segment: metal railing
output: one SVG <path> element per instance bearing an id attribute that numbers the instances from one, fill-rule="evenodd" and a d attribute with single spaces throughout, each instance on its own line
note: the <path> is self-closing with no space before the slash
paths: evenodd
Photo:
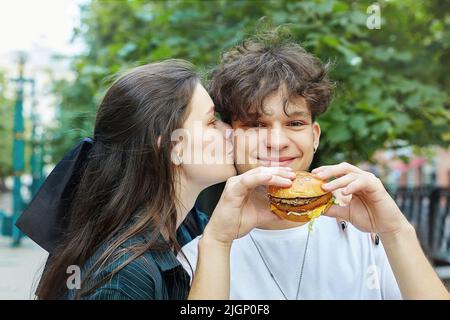
<path id="1" fill-rule="evenodd" d="M 393 194 L 394 199 L 401 210 L 415 228 L 419 239 L 425 252 L 435 265 L 450 265 L 450 188 L 446 188 L 430 186 L 419 186 L 421 187 L 408 188 L 400 187 Z"/>

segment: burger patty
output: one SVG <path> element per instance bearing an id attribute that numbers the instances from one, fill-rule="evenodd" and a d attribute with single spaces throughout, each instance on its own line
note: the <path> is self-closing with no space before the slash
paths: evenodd
<path id="1" fill-rule="evenodd" d="M 281 204 L 293 206 L 299 206 L 308 204 L 315 201 L 321 197 L 321 196 L 309 198 L 297 198 L 287 199 L 274 197 L 270 195 L 269 194 L 270 201 L 275 204 Z"/>
<path id="2" fill-rule="evenodd" d="M 308 211 L 325 204 L 329 202 L 332 197 L 332 193 L 327 193 L 321 196 L 308 198 L 300 198 L 286 199 L 274 197 L 270 196 L 270 200 L 273 206 L 281 210 L 287 211 L 298 212 L 296 213 Z"/>

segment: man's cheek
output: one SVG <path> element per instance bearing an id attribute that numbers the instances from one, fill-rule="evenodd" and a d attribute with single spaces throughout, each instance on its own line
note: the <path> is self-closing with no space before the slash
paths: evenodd
<path id="1" fill-rule="evenodd" d="M 312 152 L 310 155 L 306 155 L 304 154 L 301 159 L 298 159 L 295 164 L 296 168 L 292 168 L 296 170 L 309 171 L 309 169 L 311 165 L 313 157 L 312 156 Z"/>
<path id="2" fill-rule="evenodd" d="M 258 152 L 257 151 L 258 146 L 255 140 L 249 139 L 236 139 L 234 145 L 234 150 L 235 162 L 236 164 L 251 165 L 256 165 L 257 163 Z"/>
<path id="3" fill-rule="evenodd" d="M 249 165 L 256 166 L 257 164 L 257 158 L 251 154 L 255 154 L 249 150 L 245 149 L 235 149 L 235 164 L 240 165 L 244 165 L 248 166 Z"/>

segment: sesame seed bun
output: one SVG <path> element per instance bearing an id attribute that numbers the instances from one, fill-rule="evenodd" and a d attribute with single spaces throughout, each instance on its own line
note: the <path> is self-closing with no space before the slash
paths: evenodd
<path id="1" fill-rule="evenodd" d="M 291 187 L 287 188 L 283 188 L 274 186 L 268 186 L 268 193 L 272 196 L 279 198 L 283 198 L 287 199 L 294 198 L 305 198 L 321 196 L 328 193 L 321 188 L 321 186 L 325 182 L 314 175 L 308 172 L 302 171 L 296 171 L 296 178 L 293 182 Z"/>
<path id="2" fill-rule="evenodd" d="M 271 211 L 278 216 L 283 219 L 296 222 L 308 222 L 324 213 L 333 203 L 333 198 L 331 193 L 324 191 L 321 187 L 324 181 L 309 172 L 297 171 L 296 178 L 293 182 L 291 187 L 287 188 L 283 188 L 271 186 L 268 187 L 268 193 L 271 204 Z"/>

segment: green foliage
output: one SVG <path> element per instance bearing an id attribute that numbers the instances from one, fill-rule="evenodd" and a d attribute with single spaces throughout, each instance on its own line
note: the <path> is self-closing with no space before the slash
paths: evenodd
<path id="1" fill-rule="evenodd" d="M 94 1 L 82 7 L 82 20 L 80 28 L 75 31 L 75 36 L 84 39 L 87 51 L 73 60 L 73 69 L 77 75 L 73 82 L 59 82 L 54 89 L 61 96 L 59 126 L 55 131 L 53 154 L 56 161 L 78 139 L 91 133 L 96 106 L 113 74 L 135 65 L 170 58 L 183 58 L 191 61 L 202 70 L 207 70 L 219 61 L 220 53 L 248 35 L 254 34 L 267 20 L 276 26 L 285 24 L 295 40 L 324 61 L 331 60 L 334 66 L 330 77 L 337 82 L 336 96 L 327 113 L 318 119 L 324 132 L 320 148 L 322 162 L 370 160 L 375 151 L 385 147 L 394 148 L 409 145 L 420 148 L 432 145 L 448 146 L 450 141 L 449 123 L 450 117 L 448 89 L 450 84 L 448 76 L 450 55 L 450 10 L 444 10 L 442 1 L 392 1 L 381 5 L 382 26 L 380 30 L 366 28 L 367 8 L 374 1 L 309 0 L 301 1 L 220 1 L 110 1 L 106 2 Z"/>
<path id="2" fill-rule="evenodd" d="M 5 96 L 7 89 L 8 82 L 6 77 L 4 73 L 0 71 L 0 113 L 2 120 L 0 123 L 0 180 L 12 174 L 12 152 L 13 130 L 13 125 L 14 121 L 13 116 L 13 102 Z"/>

